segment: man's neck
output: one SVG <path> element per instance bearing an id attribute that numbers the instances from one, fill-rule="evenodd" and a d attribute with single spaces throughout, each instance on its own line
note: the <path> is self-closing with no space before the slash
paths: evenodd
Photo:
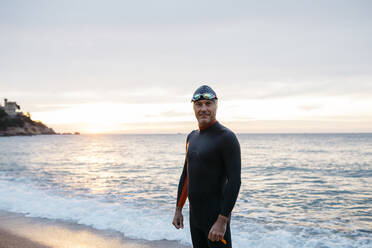
<path id="1" fill-rule="evenodd" d="M 214 120 L 207 125 L 205 126 L 200 126 L 199 124 L 199 130 L 201 131 L 207 129 L 217 122 L 216 118 L 215 120 Z"/>

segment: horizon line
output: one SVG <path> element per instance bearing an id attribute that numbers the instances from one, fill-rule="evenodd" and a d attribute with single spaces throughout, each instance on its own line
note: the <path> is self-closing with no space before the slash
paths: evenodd
<path id="1" fill-rule="evenodd" d="M 259 134 L 372 134 L 372 132 L 257 132 L 253 133 L 245 132 L 236 132 L 234 133 L 240 135 L 244 135 L 248 134 L 250 135 Z M 179 132 L 165 133 L 90 133 L 80 132 L 79 136 L 80 135 L 187 135 L 188 133 Z M 56 135 L 65 135 L 61 133 L 59 134 Z"/>

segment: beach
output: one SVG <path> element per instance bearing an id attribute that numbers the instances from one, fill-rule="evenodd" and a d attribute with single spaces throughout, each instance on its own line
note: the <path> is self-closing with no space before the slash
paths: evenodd
<path id="1" fill-rule="evenodd" d="M 15 235 L 8 231 L 3 229 L 0 229 L 0 248 L 45 248 L 47 247 L 32 241 L 21 236 Z"/>
<path id="2" fill-rule="evenodd" d="M 36 218 L 24 217 L 23 215 L 4 211 L 0 211 L 0 248 L 66 248 L 70 247 L 103 248 L 162 248 L 188 248 L 187 246 L 183 246 L 176 242 L 172 241 L 156 241 L 134 240 L 126 238 L 120 233 L 108 230 L 98 230 L 88 226 L 54 220 L 49 220 L 42 218 Z"/>

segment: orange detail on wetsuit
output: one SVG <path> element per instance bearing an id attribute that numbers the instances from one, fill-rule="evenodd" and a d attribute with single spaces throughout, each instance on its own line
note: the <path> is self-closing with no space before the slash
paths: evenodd
<path id="1" fill-rule="evenodd" d="M 206 129 L 210 127 L 214 124 L 215 124 L 217 120 L 215 118 L 215 120 L 211 122 L 208 126 L 201 128 L 199 125 L 199 130 L 201 131 Z"/>
<path id="2" fill-rule="evenodd" d="M 186 201 L 187 197 L 187 185 L 188 179 L 187 174 L 186 176 L 182 190 L 182 192 L 178 203 L 178 207 L 181 207 L 181 209 L 184 205 Z"/>

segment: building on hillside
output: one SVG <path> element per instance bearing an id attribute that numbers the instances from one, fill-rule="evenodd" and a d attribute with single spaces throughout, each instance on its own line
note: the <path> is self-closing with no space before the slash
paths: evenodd
<path id="1" fill-rule="evenodd" d="M 20 106 L 15 102 L 8 102 L 8 100 L 6 99 L 4 99 L 4 106 L 3 108 L 8 115 L 13 116 L 17 115 L 17 110 L 20 110 Z"/>

